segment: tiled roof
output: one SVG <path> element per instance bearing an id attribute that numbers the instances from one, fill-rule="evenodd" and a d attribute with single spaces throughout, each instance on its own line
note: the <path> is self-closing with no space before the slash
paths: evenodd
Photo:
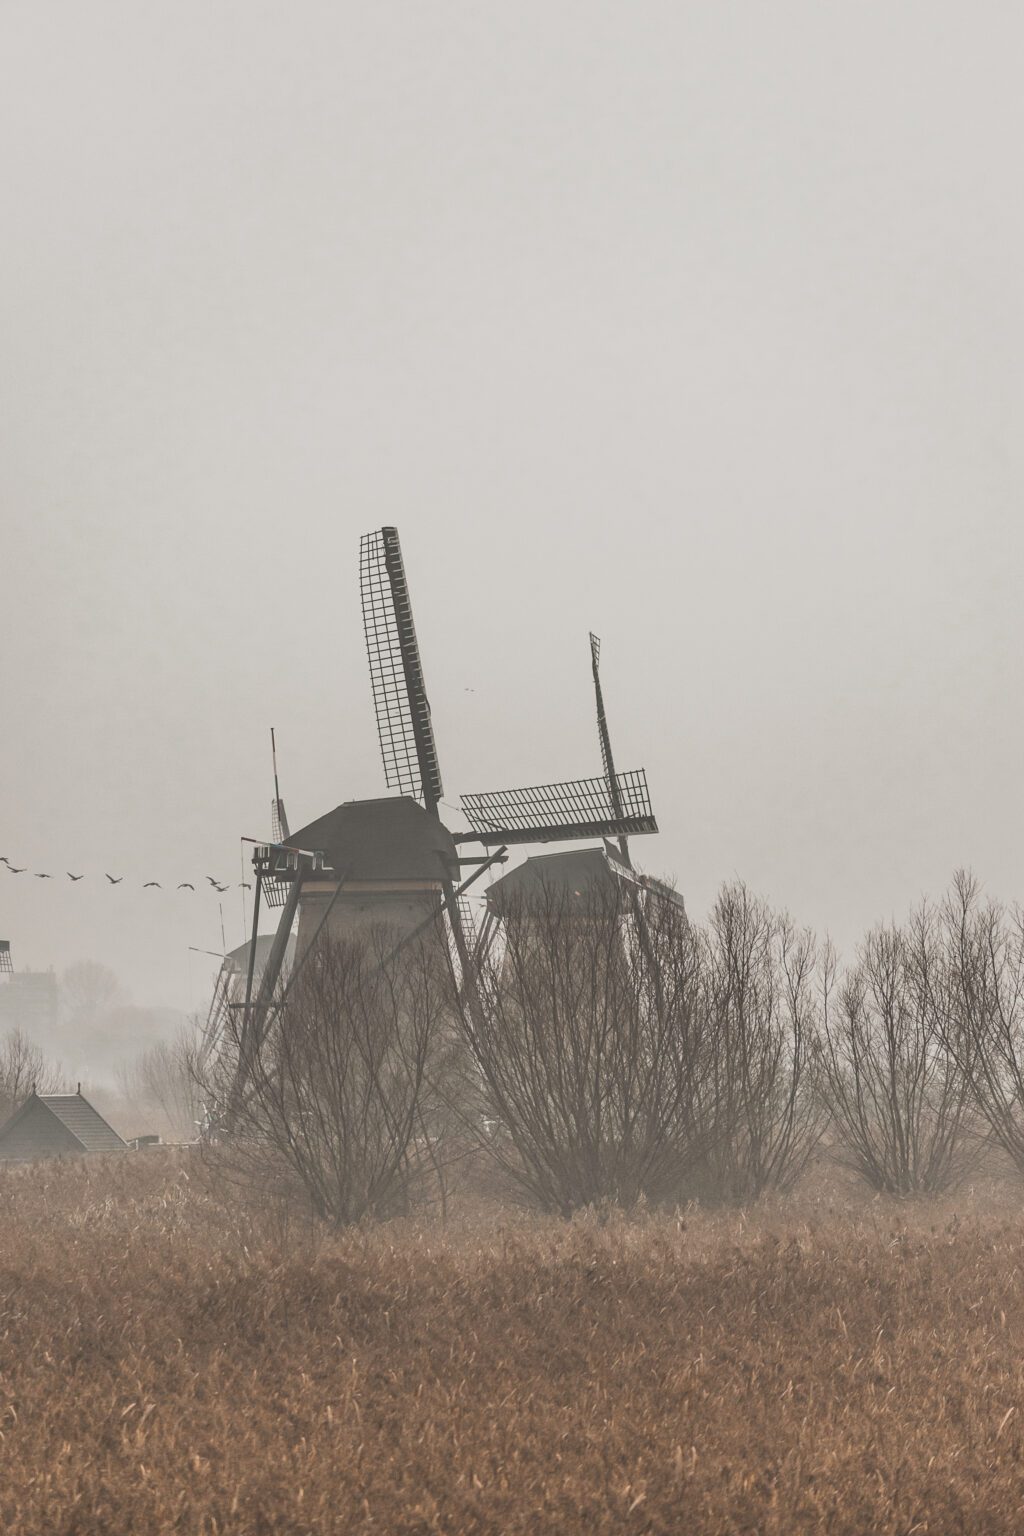
<path id="1" fill-rule="evenodd" d="M 71 1094 L 39 1095 L 40 1100 L 80 1142 L 87 1152 L 123 1151 L 127 1145 L 80 1093 Z"/>

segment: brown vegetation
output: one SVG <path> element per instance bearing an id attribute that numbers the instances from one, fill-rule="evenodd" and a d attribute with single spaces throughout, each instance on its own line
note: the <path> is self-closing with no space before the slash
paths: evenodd
<path id="1" fill-rule="evenodd" d="M 329 1236 L 280 1223 L 223 1197 L 215 1170 L 192 1155 L 156 1153 L 87 1164 L 48 1163 L 0 1174 L 0 1455 L 0 1528 L 11 1533 L 503 1532 L 929 1532 L 1018 1530 L 1024 1501 L 1021 1343 L 1024 1338 L 1024 1234 L 1015 1187 L 911 1204 L 820 1187 L 743 1212 L 563 1221 L 483 1209 L 442 1226 L 401 1221 Z"/>

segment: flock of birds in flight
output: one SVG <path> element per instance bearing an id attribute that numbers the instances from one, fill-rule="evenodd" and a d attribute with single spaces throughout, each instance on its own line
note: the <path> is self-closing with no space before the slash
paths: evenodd
<path id="1" fill-rule="evenodd" d="M 27 866 L 16 867 L 7 856 L 0 856 L 0 862 L 14 875 L 29 872 Z M 220 893 L 230 890 L 230 884 L 218 882 L 214 877 L 207 875 L 206 879 L 210 886 Z M 122 883 L 125 877 L 112 875 L 105 872 L 105 879 L 113 886 Z M 160 890 L 164 888 L 161 882 L 153 880 L 143 883 L 142 889 L 156 888 Z M 196 887 L 192 882 L 184 881 L 177 884 L 176 889 L 195 891 Z M 65 871 L 68 879 L 73 882 L 81 881 L 86 876 Z M 37 879 L 53 879 L 53 875 L 41 872 L 32 872 Z M 237 883 L 241 889 L 251 889 L 250 883 L 244 881 Z"/>

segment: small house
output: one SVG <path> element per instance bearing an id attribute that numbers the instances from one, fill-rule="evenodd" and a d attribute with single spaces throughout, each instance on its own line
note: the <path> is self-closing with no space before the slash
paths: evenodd
<path id="1" fill-rule="evenodd" d="M 127 1145 L 79 1091 L 74 1093 L 37 1095 L 34 1091 L 0 1128 L 0 1161 L 27 1161 L 46 1158 L 128 1150 Z"/>

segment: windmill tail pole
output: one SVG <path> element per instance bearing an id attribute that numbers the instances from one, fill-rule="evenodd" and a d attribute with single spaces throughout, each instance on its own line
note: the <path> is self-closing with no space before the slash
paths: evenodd
<path id="1" fill-rule="evenodd" d="M 247 984 L 246 1002 L 238 1044 L 238 1059 L 228 1101 L 225 1129 L 229 1136 L 235 1126 L 250 1073 L 254 1050 L 262 1041 L 262 1019 L 279 978 L 298 904 L 301 885 L 301 870 L 299 870 L 289 892 L 260 982 L 255 1004 L 251 1006 L 251 995 L 257 934 L 255 921 L 259 908 L 259 884 L 257 890 Z"/>
<path id="2" fill-rule="evenodd" d="M 303 872 L 300 866 L 284 908 L 248 1025 L 244 1048 L 240 1046 L 239 1061 L 232 1093 L 233 1114 L 235 1119 L 245 1100 L 255 1054 L 262 1046 L 269 1023 L 270 1010 L 274 1005 L 273 994 L 280 975 L 295 914 L 299 904 Z M 280 1012 L 297 980 L 307 959 L 315 950 L 341 892 L 347 873 L 346 869 L 339 873 L 335 890 L 320 919 L 312 938 L 297 959 L 274 1012 Z"/>
<path id="3" fill-rule="evenodd" d="M 263 876 L 262 869 L 257 869 L 256 878 L 252 927 L 248 961 L 245 1000 L 245 1010 L 243 1016 L 243 1032 L 248 1028 L 249 1012 L 251 1003 L 258 932 Z"/>

